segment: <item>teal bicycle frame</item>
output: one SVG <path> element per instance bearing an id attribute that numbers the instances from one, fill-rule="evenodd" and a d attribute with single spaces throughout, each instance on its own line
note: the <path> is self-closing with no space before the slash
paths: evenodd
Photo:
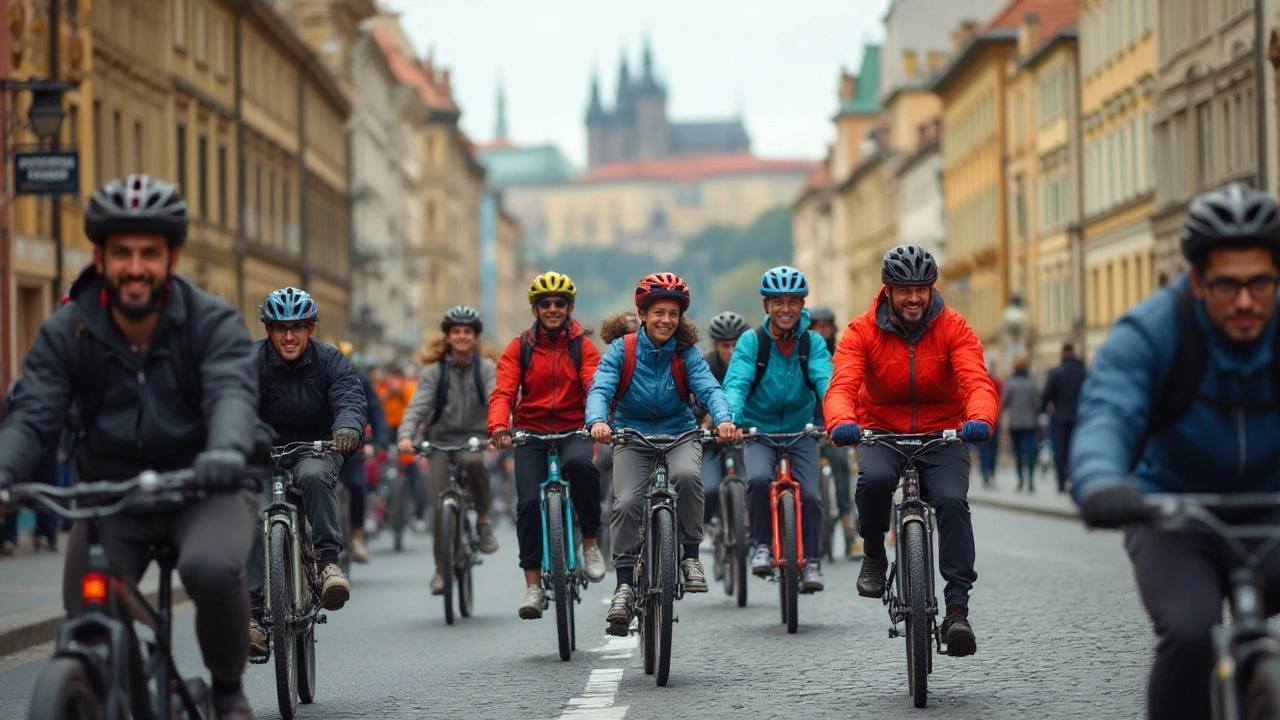
<path id="1" fill-rule="evenodd" d="M 563 509 L 567 562 L 567 570 L 571 575 L 577 571 L 578 565 L 573 519 L 574 515 L 569 483 L 562 478 L 560 471 L 560 460 L 557 446 L 548 441 L 548 478 L 540 485 L 540 506 L 543 550 L 542 559 L 542 573 L 548 577 L 551 573 L 548 525 L 547 492 L 559 492 L 564 498 Z M 569 438 L 576 433 L 564 435 Z"/>

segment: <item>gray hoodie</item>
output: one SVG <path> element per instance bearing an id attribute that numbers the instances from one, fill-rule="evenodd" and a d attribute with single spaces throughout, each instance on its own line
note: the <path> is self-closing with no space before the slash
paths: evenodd
<path id="1" fill-rule="evenodd" d="M 448 394 L 439 421 L 427 429 L 426 439 L 433 442 L 451 444 L 461 442 L 473 437 L 487 437 L 487 400 L 492 394 L 496 380 L 496 363 L 474 351 L 469 362 L 459 363 L 451 353 L 445 356 L 449 374 Z M 428 365 L 421 371 L 418 384 L 406 409 L 397 433 L 397 441 L 414 439 L 419 426 L 430 421 L 435 412 L 437 389 L 440 377 L 441 363 L 437 361 Z M 480 362 L 480 375 L 484 390 L 484 398 L 478 395 L 472 362 Z"/>

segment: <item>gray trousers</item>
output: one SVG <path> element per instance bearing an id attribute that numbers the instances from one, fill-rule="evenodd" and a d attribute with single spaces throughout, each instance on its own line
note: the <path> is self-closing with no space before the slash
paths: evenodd
<path id="1" fill-rule="evenodd" d="M 458 462 L 459 484 L 470 489 L 473 503 L 478 515 L 487 515 L 490 507 L 489 473 L 485 465 L 483 451 L 462 452 L 457 455 Z M 428 465 L 428 498 L 432 511 L 433 551 L 437 569 L 441 561 L 441 545 L 440 494 L 449 487 L 449 465 L 447 455 L 433 455 Z"/>
<path id="2" fill-rule="evenodd" d="M 614 502 L 610 526 L 615 567 L 633 567 L 640 548 L 640 531 L 650 477 L 658 454 L 646 448 L 627 446 L 615 448 L 613 458 L 613 482 Z M 676 491 L 680 544 L 701 542 L 703 531 L 704 491 L 700 477 L 702 453 L 702 445 L 696 442 L 687 442 L 667 453 L 668 482 Z"/>
<path id="3" fill-rule="evenodd" d="M 303 511 L 310 529 L 310 536 L 318 558 L 322 561 L 336 561 L 344 546 L 338 495 L 339 473 L 345 459 L 340 453 L 332 452 L 322 457 L 308 457 L 297 462 L 293 467 L 294 483 L 301 488 L 303 496 Z M 254 526 L 253 545 L 247 564 L 251 602 L 255 611 L 262 611 L 265 577 L 265 545 L 261 523 Z M 264 509 L 270 500 L 271 487 L 267 487 L 262 500 Z"/>
<path id="4" fill-rule="evenodd" d="M 255 527 L 253 500 L 247 492 L 209 498 L 173 514 L 120 514 L 96 521 L 100 538 L 112 567 L 136 583 L 149 565 L 148 547 L 166 544 L 176 550 L 176 571 L 184 589 L 196 606 L 196 631 L 203 658 L 215 682 L 239 683 L 247 662 L 248 646 L 249 601 L 245 581 L 245 558 L 249 550 L 251 529 Z M 88 521 L 77 521 L 69 537 L 64 569 L 63 600 L 68 616 L 77 617 L 82 609 L 81 585 L 87 562 Z"/>

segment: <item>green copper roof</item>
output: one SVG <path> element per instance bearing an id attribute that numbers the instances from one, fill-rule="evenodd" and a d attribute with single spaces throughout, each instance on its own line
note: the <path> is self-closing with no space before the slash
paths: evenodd
<path id="1" fill-rule="evenodd" d="M 553 184 L 566 182 L 576 176 L 576 170 L 554 145 L 531 146 L 484 150 L 479 153 L 478 160 L 486 169 L 489 183 L 498 186 Z"/>
<path id="2" fill-rule="evenodd" d="M 868 45 L 864 46 L 864 53 L 860 69 L 857 74 L 857 84 L 854 97 L 847 102 L 842 103 L 839 110 L 839 114 L 879 114 L 883 112 L 883 108 L 878 99 L 880 86 L 881 45 Z"/>

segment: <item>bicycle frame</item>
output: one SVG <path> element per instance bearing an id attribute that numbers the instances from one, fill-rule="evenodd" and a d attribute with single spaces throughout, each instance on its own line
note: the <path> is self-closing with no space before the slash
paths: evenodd
<path id="1" fill-rule="evenodd" d="M 290 492 L 301 492 L 294 485 L 293 468 L 282 470 L 282 461 L 321 455 L 329 449 L 329 442 L 317 441 L 310 443 L 295 443 L 273 449 L 273 459 L 276 464 L 271 480 L 271 501 L 262 511 L 263 555 L 263 568 L 264 588 L 269 588 L 271 575 L 270 545 L 267 541 L 272 526 L 283 526 L 290 537 L 289 573 L 292 577 L 294 595 L 290 621 L 295 623 L 305 618 L 314 623 L 323 623 L 316 589 L 307 579 L 304 558 L 313 558 L 315 554 L 302 508 L 289 496 Z M 269 627 L 272 621 L 271 593 L 264 590 L 263 599 L 264 616 L 263 623 Z M 257 664 L 264 664 L 270 659 L 266 657 L 251 659 Z"/>
<path id="2" fill-rule="evenodd" d="M 590 437 L 585 431 L 577 430 L 572 432 L 551 434 L 537 434 L 521 431 L 514 436 L 516 444 L 526 444 L 530 442 L 538 442 L 547 449 L 547 478 L 540 486 L 540 508 L 542 547 L 542 574 L 549 577 L 552 572 L 547 503 L 547 493 L 555 492 L 560 494 L 564 500 L 562 507 L 566 546 L 566 569 L 569 574 L 575 574 L 578 569 L 577 544 L 574 526 L 574 515 L 569 482 L 562 477 L 560 470 L 559 441 L 573 437 Z"/>

